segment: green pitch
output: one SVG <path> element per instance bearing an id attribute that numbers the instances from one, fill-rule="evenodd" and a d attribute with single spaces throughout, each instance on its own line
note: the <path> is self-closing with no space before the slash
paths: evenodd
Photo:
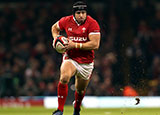
<path id="1" fill-rule="evenodd" d="M 146 108 L 140 109 L 141 108 L 137 109 L 139 108 L 131 109 L 127 108 L 111 109 L 104 108 L 102 109 L 97 108 L 95 109 L 82 108 L 81 115 L 160 115 L 160 108 Z M 46 109 L 42 107 L 32 107 L 30 108 L 0 108 L 0 115 L 52 115 L 52 111 L 56 109 Z M 73 113 L 73 107 L 71 106 L 65 106 L 64 115 L 72 115 Z"/>

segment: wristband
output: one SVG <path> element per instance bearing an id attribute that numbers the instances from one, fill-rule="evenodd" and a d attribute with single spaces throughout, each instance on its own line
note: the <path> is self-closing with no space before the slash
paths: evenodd
<path id="1" fill-rule="evenodd" d="M 75 44 L 75 48 L 78 48 L 78 46 L 76 42 Z"/>
<path id="2" fill-rule="evenodd" d="M 57 35 L 56 38 L 60 37 L 61 36 L 63 35 Z"/>
<path id="3" fill-rule="evenodd" d="M 75 43 L 75 48 L 77 48 L 81 49 L 83 45 L 82 43 L 77 44 L 79 43 Z"/>
<path id="4" fill-rule="evenodd" d="M 83 44 L 81 42 L 80 45 L 80 49 L 81 49 Z"/>

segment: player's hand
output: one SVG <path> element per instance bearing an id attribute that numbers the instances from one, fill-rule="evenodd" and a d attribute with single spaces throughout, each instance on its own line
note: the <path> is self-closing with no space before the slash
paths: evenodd
<path id="1" fill-rule="evenodd" d="M 63 44 L 65 45 L 64 48 L 61 49 L 65 49 L 67 52 L 68 48 L 68 43 Z"/>
<path id="2" fill-rule="evenodd" d="M 74 48 L 75 46 L 75 44 L 72 40 L 68 39 L 68 44 L 66 44 L 66 49 L 69 50 Z"/>

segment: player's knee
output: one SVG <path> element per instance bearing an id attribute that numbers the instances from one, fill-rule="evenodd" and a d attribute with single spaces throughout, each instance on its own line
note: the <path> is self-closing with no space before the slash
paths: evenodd
<path id="1" fill-rule="evenodd" d="M 65 75 L 61 75 L 60 82 L 63 84 L 68 84 L 70 79 L 69 80 L 70 77 Z"/>
<path id="2" fill-rule="evenodd" d="M 69 80 L 66 78 L 61 78 L 60 81 L 62 84 L 68 84 Z"/>

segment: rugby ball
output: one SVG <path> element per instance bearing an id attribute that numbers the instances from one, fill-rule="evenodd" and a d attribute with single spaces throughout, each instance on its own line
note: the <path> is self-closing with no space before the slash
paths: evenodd
<path id="1" fill-rule="evenodd" d="M 64 45 L 68 43 L 68 39 L 66 37 L 59 35 L 61 36 L 57 36 L 54 41 L 53 44 L 54 49 L 55 48 L 58 53 L 63 53 L 67 50 L 63 48 L 66 46 Z"/>

